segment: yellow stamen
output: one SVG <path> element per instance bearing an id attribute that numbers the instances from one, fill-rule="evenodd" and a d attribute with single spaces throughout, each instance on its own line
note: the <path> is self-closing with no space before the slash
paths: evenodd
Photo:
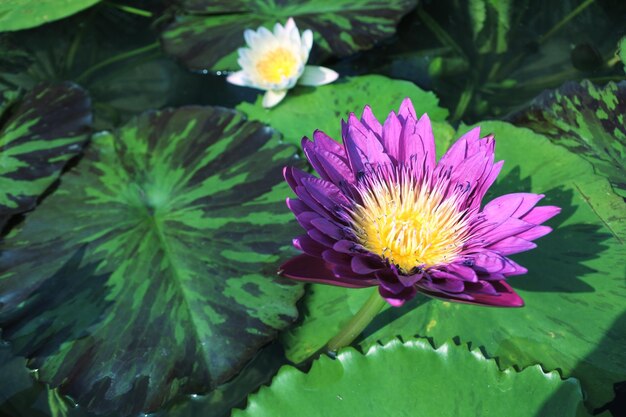
<path id="1" fill-rule="evenodd" d="M 442 190 L 422 184 L 416 184 L 414 180 L 400 178 L 399 183 L 375 175 L 368 180 L 368 185 L 361 190 L 363 205 L 357 205 L 350 214 L 357 239 L 366 250 L 379 255 L 393 264 L 397 265 L 402 273 L 410 273 L 418 268 L 424 268 L 452 261 L 460 252 L 463 244 L 467 239 L 467 213 L 458 210 L 458 203 L 455 198 L 444 199 Z"/>
<path id="2" fill-rule="evenodd" d="M 256 66 L 258 73 L 264 81 L 274 83 L 281 82 L 284 78 L 288 78 L 294 76 L 297 68 L 297 61 L 292 52 L 284 48 L 280 47 L 266 53 L 261 59 L 257 61 Z"/>

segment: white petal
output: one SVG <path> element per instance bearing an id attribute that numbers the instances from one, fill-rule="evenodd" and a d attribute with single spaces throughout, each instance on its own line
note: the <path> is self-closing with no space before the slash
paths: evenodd
<path id="1" fill-rule="evenodd" d="M 283 100 L 287 93 L 287 90 L 268 90 L 263 97 L 262 104 L 264 108 L 271 108 L 277 105 L 281 101 Z"/>
<path id="2" fill-rule="evenodd" d="M 240 86 L 251 86 L 251 84 L 246 75 L 245 71 L 237 71 L 233 73 L 229 75 L 228 74 L 227 80 L 229 83 Z"/>
<path id="3" fill-rule="evenodd" d="M 291 16 L 287 21 L 285 25 L 285 30 L 288 31 L 292 31 L 294 28 L 297 32 L 297 28 L 294 20 Z"/>
<path id="4" fill-rule="evenodd" d="M 311 30 L 308 29 L 303 32 L 302 37 L 302 44 L 304 48 L 306 48 L 307 53 L 307 57 L 312 47 L 313 39 L 313 34 Z"/>
<path id="5" fill-rule="evenodd" d="M 259 34 L 255 31 L 248 29 L 244 31 L 244 38 L 246 42 L 250 48 L 256 48 L 261 38 Z"/>
<path id="6" fill-rule="evenodd" d="M 302 75 L 298 80 L 298 84 L 309 86 L 315 86 L 322 85 L 330 83 L 334 81 L 338 78 L 339 74 L 332 70 L 324 67 L 316 66 L 306 66 Z"/>

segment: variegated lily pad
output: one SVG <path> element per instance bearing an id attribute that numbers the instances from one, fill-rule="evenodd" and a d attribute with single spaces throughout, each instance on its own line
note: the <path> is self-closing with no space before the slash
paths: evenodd
<path id="1" fill-rule="evenodd" d="M 281 248 L 288 244 L 295 228 L 283 205 L 286 192 L 280 167 L 293 163 L 294 147 L 280 144 L 274 131 L 256 122 L 246 122 L 239 112 L 218 108 L 189 107 L 142 114 L 114 133 L 95 136 L 81 163 L 64 175 L 61 185 L 0 247 L 0 324 L 3 338 L 10 341 L 15 352 L 28 358 L 30 367 L 38 370 L 39 378 L 94 412 L 116 411 L 121 415 L 155 410 L 178 394 L 205 392 L 235 375 L 256 351 L 296 317 L 295 301 L 301 296 L 301 286 L 275 277 Z"/>
<path id="2" fill-rule="evenodd" d="M 51 85 L 39 85 L 22 97 L 15 90 L 5 90 L 0 93 L 0 177 L 0 229 L 11 216 L 32 209 L 40 195 L 57 179 L 66 163 L 80 152 L 88 137 L 92 117 L 90 100 L 85 91 L 76 85 L 67 82 Z"/>
<path id="3" fill-rule="evenodd" d="M 315 42 L 324 50 L 341 57 L 372 47 L 377 40 L 393 35 L 395 27 L 402 17 L 416 5 L 416 0 L 364 1 L 342 0 L 300 0 L 275 2 L 271 0 L 222 0 L 218 1 L 204 0 L 180 0 L 182 12 L 176 15 L 175 21 L 165 29 L 162 35 L 163 46 L 167 52 L 181 60 L 190 68 L 194 70 L 212 69 L 216 70 L 237 69 L 237 48 L 244 46 L 243 33 L 245 29 L 255 29 L 263 25 L 270 29 L 278 22 L 284 24 L 289 17 L 293 17 L 300 30 L 310 29 L 314 32 Z"/>
<path id="4" fill-rule="evenodd" d="M 588 80 L 581 83 L 568 82 L 559 89 L 545 92 L 534 101 L 529 108 L 513 117 L 515 122 L 548 136 L 555 142 L 588 159 L 599 174 L 607 177 L 619 195 L 626 198 L 626 81 L 608 84 L 604 87 L 597 87 Z"/>

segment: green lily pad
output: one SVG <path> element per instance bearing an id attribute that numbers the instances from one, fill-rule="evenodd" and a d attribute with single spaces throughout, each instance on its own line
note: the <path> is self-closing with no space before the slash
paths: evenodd
<path id="1" fill-rule="evenodd" d="M 276 22 L 283 24 L 292 16 L 300 30 L 311 29 L 314 34 L 314 42 L 325 51 L 341 57 L 370 48 L 379 40 L 393 35 L 399 20 L 417 4 L 416 0 L 391 0 L 384 2 L 369 0 L 356 2 L 348 0 L 295 0 L 287 2 L 276 2 L 269 0 L 240 0 L 236 1 L 224 0 L 181 0 L 182 13 L 176 16 L 175 21 L 166 28 L 161 37 L 163 46 L 166 52 L 176 57 L 193 70 L 215 69 L 214 70 L 238 69 L 237 58 L 237 49 L 244 46 L 243 32 L 247 29 L 254 29 L 263 26 L 271 30 Z"/>
<path id="2" fill-rule="evenodd" d="M 556 371 L 545 373 L 537 364 L 520 372 L 510 369 L 500 371 L 495 361 L 485 358 L 478 349 L 468 350 L 466 346 L 458 346 L 447 342 L 436 350 L 425 340 L 412 340 L 402 344 L 397 339 L 383 346 L 375 345 L 364 355 L 352 348 L 342 349 L 335 360 L 325 356 L 314 362 L 310 371 L 306 374 L 290 366 L 283 367 L 271 384 L 250 397 L 245 411 L 235 410 L 232 417 L 273 417 L 305 415 L 309 417 L 324 416 L 439 416 L 516 416 L 522 417 L 585 416 L 579 382 L 573 379 L 562 380 Z"/>
<path id="3" fill-rule="evenodd" d="M 0 32 L 9 31 L 15 31 L 34 27 L 69 16 L 93 5 L 101 0 L 5 0 L 0 3 Z"/>
<path id="4" fill-rule="evenodd" d="M 457 304 L 419 297 L 401 308 L 389 308 L 381 313 L 357 341 L 365 348 L 395 336 L 410 337 L 417 335 L 431 337 L 437 345 L 454 337 L 485 348 L 487 355 L 498 358 L 500 365 L 524 367 L 539 363 L 547 370 L 561 369 L 564 375 L 580 379 L 591 407 L 598 408 L 613 397 L 613 384 L 626 379 L 626 307 L 623 302 L 626 295 L 626 268 L 623 261 L 626 257 L 626 211 L 622 199 L 613 194 L 607 180 L 595 174 L 591 166 L 577 155 L 551 143 L 547 138 L 531 131 L 500 122 L 481 123 L 483 133 L 493 132 L 496 136 L 496 157 L 506 161 L 498 182 L 493 187 L 485 201 L 501 194 L 526 191 L 546 193 L 542 203 L 562 206 L 563 212 L 549 223 L 556 230 L 537 241 L 537 249 L 513 257 L 530 271 L 525 275 L 508 280 L 525 300 L 526 306 L 521 309 L 499 309 Z M 306 297 L 303 309 L 307 312 L 323 311 L 332 303 L 333 312 L 326 320 L 322 314 L 305 313 L 302 328 L 310 327 L 315 330 L 296 329 L 284 338 L 288 358 L 298 362 L 308 355 L 303 347 L 326 342 L 332 337 L 339 323 L 345 323 L 353 315 L 354 305 L 362 296 L 353 290 L 315 285 L 315 297 Z"/>
<path id="5" fill-rule="evenodd" d="M 0 324 L 3 338 L 10 341 L 15 352 L 28 358 L 40 379 L 94 412 L 117 411 L 120 415 L 153 411 L 177 395 L 205 392 L 234 376 L 257 350 L 296 318 L 295 303 L 302 293 L 301 286 L 275 277 L 281 251 L 295 233 L 295 225 L 283 204 L 287 189 L 281 174 L 281 166 L 293 163 L 294 148 L 280 144 L 274 131 L 258 123 L 245 121 L 240 113 L 225 109 L 205 107 L 186 107 L 142 114 L 117 131 L 96 136 L 81 162 L 64 176 L 61 185 L 0 247 Z"/>
<path id="6" fill-rule="evenodd" d="M 438 100 L 434 94 L 420 89 L 412 83 L 376 75 L 368 75 L 343 79 L 332 84 L 315 88 L 305 87 L 298 87 L 288 93 L 287 97 L 276 108 L 264 109 L 261 105 L 262 96 L 258 97 L 256 103 L 243 102 L 236 107 L 251 119 L 268 124 L 281 132 L 286 141 L 300 146 L 301 139 L 305 136 L 310 137 L 316 129 L 322 130 L 336 140 L 341 140 L 340 118 L 346 118 L 351 111 L 360 115 L 365 105 L 370 105 L 374 113 L 385 118 L 391 109 L 398 110 L 399 103 L 406 97 L 410 97 L 418 114 L 427 113 L 434 124 L 435 133 L 450 139 L 455 132 L 444 122 L 449 112 L 438 105 Z"/>
<path id="7" fill-rule="evenodd" d="M 599 174 L 607 177 L 619 195 L 626 198 L 626 81 L 608 84 L 603 88 L 597 87 L 588 80 L 581 83 L 569 82 L 557 90 L 545 92 L 535 100 L 529 108 L 513 117 L 516 124 L 522 125 L 549 136 L 554 142 L 582 155 L 592 163 Z"/>
<path id="8" fill-rule="evenodd" d="M 57 179 L 66 163 L 80 152 L 88 137 L 92 117 L 90 100 L 86 92 L 75 84 L 67 82 L 51 85 L 39 85 L 19 99 L 18 91 L 8 90 L 0 93 L 0 161 L 0 229 L 11 216 L 34 208 L 40 195 Z"/>

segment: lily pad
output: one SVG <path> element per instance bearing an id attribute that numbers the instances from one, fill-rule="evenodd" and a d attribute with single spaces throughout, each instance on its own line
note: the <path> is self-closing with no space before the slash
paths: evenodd
<path id="1" fill-rule="evenodd" d="M 410 337 L 417 335 L 431 337 L 437 345 L 455 337 L 484 348 L 489 357 L 497 357 L 503 367 L 516 366 L 522 368 L 538 363 L 548 370 L 560 369 L 564 375 L 580 379 L 591 407 L 598 408 L 613 397 L 613 384 L 626 379 L 626 307 L 623 302 L 626 295 L 626 268 L 623 261 L 626 257 L 626 212 L 622 199 L 613 194 L 606 179 L 593 173 L 592 166 L 577 155 L 551 143 L 546 137 L 502 122 L 486 122 L 481 124 L 483 133 L 493 132 L 496 136 L 496 158 L 506 160 L 502 173 L 485 201 L 504 193 L 528 191 L 545 194 L 544 204 L 562 206 L 562 213 L 549 223 L 556 230 L 537 241 L 538 248 L 513 258 L 529 270 L 528 274 L 507 280 L 527 303 L 522 309 L 497 309 L 450 303 L 419 297 L 401 308 L 388 308 L 367 328 L 358 343 L 365 348 L 395 336 Z M 332 337 L 338 321 L 345 323 L 352 315 L 357 298 L 362 296 L 350 289 L 332 288 L 319 285 L 315 290 L 318 296 L 305 298 L 304 310 L 310 312 L 327 308 L 327 303 L 332 302 L 333 313 L 326 321 L 322 315 L 305 315 L 301 327 L 309 326 L 318 329 L 315 334 L 300 329 L 285 339 L 287 356 L 298 361 L 308 355 L 300 348 Z M 315 338 L 314 342 L 299 340 L 293 336 Z"/>
<path id="2" fill-rule="evenodd" d="M 0 3 L 0 32 L 21 30 L 34 27 L 69 16 L 93 5 L 101 0 L 5 0 Z"/>
<path id="3" fill-rule="evenodd" d="M 597 87 L 588 80 L 581 83 L 568 82 L 559 89 L 545 92 L 534 101 L 529 108 L 513 117 L 514 122 L 549 136 L 554 142 L 582 155 L 592 163 L 598 173 L 608 178 L 617 193 L 626 198 L 626 81 L 608 84 L 604 87 Z"/>
<path id="4" fill-rule="evenodd" d="M 6 90 L 0 94 L 0 161 L 0 229 L 11 216 L 34 208 L 40 195 L 57 179 L 66 163 L 80 152 L 88 137 L 92 118 L 90 100 L 86 92 L 75 84 L 65 82 L 52 85 L 39 85 L 19 99 L 18 91 Z"/>
<path id="5" fill-rule="evenodd" d="M 42 82 L 59 82 L 65 80 L 73 80 L 88 90 L 92 99 L 95 116 L 94 125 L 99 129 L 109 129 L 119 126 L 144 111 L 165 106 L 180 87 L 180 78 L 188 76 L 188 72 L 180 68 L 161 52 L 153 34 L 149 30 L 147 19 L 119 11 L 111 7 L 98 7 L 89 13 L 26 31 L 0 34 L 0 90 L 17 88 L 27 90 Z"/>
<path id="6" fill-rule="evenodd" d="M 224 0 L 179 0 L 183 12 L 176 16 L 175 21 L 166 28 L 161 37 L 163 46 L 166 52 L 178 58 L 191 69 L 196 70 L 212 69 L 216 70 L 237 69 L 237 48 L 244 46 L 243 32 L 247 29 L 256 29 L 262 25 L 270 29 L 278 22 L 284 24 L 289 17 L 293 17 L 300 30 L 311 29 L 314 34 L 315 43 L 324 50 L 340 57 L 346 56 L 358 51 L 371 48 L 378 40 L 393 35 L 399 20 L 417 4 L 417 0 L 391 0 L 384 2 L 369 0 L 356 2 L 349 0 L 295 0 L 287 2 L 277 2 L 269 0 L 240 0 L 236 1 Z"/>
<path id="7" fill-rule="evenodd" d="M 293 163 L 294 148 L 279 143 L 276 132 L 258 123 L 245 121 L 240 113 L 225 109 L 205 107 L 186 107 L 142 114 L 115 132 L 96 136 L 81 162 L 64 176 L 61 185 L 0 247 L 0 324 L 3 338 L 10 341 L 15 352 L 28 358 L 40 379 L 94 412 L 117 411 L 119 415 L 153 411 L 179 394 L 203 393 L 233 377 L 253 355 L 296 317 L 295 301 L 301 296 L 302 286 L 277 278 L 275 272 L 281 260 L 278 255 L 296 230 L 283 204 L 288 188 L 282 183 L 281 166 Z"/>
<path id="8" fill-rule="evenodd" d="M 520 372 L 510 369 L 500 371 L 495 361 L 485 358 L 478 349 L 469 351 L 466 346 L 457 346 L 452 343 L 445 343 L 436 350 L 425 340 L 412 340 L 402 344 L 397 339 L 383 346 L 375 345 L 364 355 L 352 348 L 343 349 L 334 360 L 325 356 L 314 362 L 310 371 L 306 374 L 293 367 L 284 367 L 273 380 L 271 385 L 250 396 L 248 406 L 245 411 L 235 410 L 232 417 L 274 417 L 303 415 L 304 411 L 308 417 L 346 415 L 368 417 L 392 415 L 401 416 L 515 416 L 524 417 L 585 416 L 579 382 L 573 379 L 562 380 L 556 371 L 545 373 L 537 364 Z"/>
<path id="9" fill-rule="evenodd" d="M 422 90 L 412 83 L 376 75 L 368 75 L 344 79 L 329 85 L 315 88 L 305 87 L 298 87 L 288 93 L 284 101 L 273 109 L 264 109 L 261 104 L 262 96 L 258 97 L 256 103 L 243 102 L 236 107 L 253 120 L 257 120 L 270 125 L 282 133 L 286 141 L 300 146 L 302 136 L 310 137 L 316 129 L 322 130 L 336 140 L 341 140 L 340 118 L 346 119 L 350 112 L 360 113 L 365 105 L 370 105 L 374 114 L 386 116 L 391 108 L 396 110 L 400 102 L 407 97 L 411 98 L 418 114 L 427 113 L 434 124 L 435 132 L 449 140 L 455 132 L 444 122 L 449 112 L 438 105 L 438 99 L 433 93 Z"/>

